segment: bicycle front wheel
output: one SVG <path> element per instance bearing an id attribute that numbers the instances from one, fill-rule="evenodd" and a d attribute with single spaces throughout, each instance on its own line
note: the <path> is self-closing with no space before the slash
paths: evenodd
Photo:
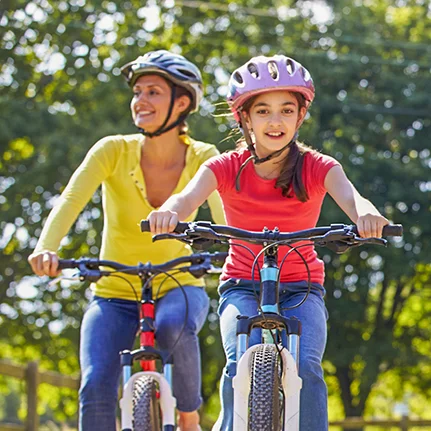
<path id="1" fill-rule="evenodd" d="M 161 414 L 158 397 L 159 389 L 157 380 L 151 376 L 143 376 L 135 381 L 133 395 L 133 431 L 161 431 Z"/>
<path id="2" fill-rule="evenodd" d="M 249 399 L 248 431 L 281 431 L 283 428 L 283 415 L 284 397 L 281 384 L 280 365 L 280 360 L 276 345 L 263 344 L 252 354 L 251 369 L 251 385 Z"/>

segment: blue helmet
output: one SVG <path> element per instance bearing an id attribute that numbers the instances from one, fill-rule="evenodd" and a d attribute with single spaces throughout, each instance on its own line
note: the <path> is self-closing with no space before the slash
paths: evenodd
<path id="1" fill-rule="evenodd" d="M 145 75 L 156 74 L 165 78 L 171 82 L 188 90 L 192 97 L 190 112 L 196 112 L 203 96 L 203 86 L 201 73 L 196 66 L 181 55 L 172 53 L 165 50 L 158 50 L 149 52 L 122 67 L 121 72 L 124 76 L 128 84 L 132 87 L 140 76 Z"/>

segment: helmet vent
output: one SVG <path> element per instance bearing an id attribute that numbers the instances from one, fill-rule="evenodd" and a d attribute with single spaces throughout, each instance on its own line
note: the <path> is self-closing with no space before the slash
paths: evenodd
<path id="1" fill-rule="evenodd" d="M 303 67 L 301 67 L 301 70 L 304 80 L 307 82 L 311 80 L 311 76 L 307 69 L 306 69 Z"/>
<path id="2" fill-rule="evenodd" d="M 270 61 L 268 64 L 268 70 L 271 77 L 276 81 L 278 80 L 279 76 L 279 71 L 277 65 L 274 61 Z"/>
<path id="3" fill-rule="evenodd" d="M 295 66 L 293 62 L 289 57 L 286 61 L 286 65 L 288 73 L 291 75 L 293 75 L 295 68 Z"/>
<path id="4" fill-rule="evenodd" d="M 244 82 L 244 81 L 240 73 L 239 72 L 235 72 L 233 76 L 233 79 L 239 83 L 239 84 L 243 84 Z"/>
<path id="5" fill-rule="evenodd" d="M 255 63 L 248 63 L 247 68 L 250 73 L 251 74 L 253 78 L 258 79 L 260 78 L 258 68 Z"/>
<path id="6" fill-rule="evenodd" d="M 196 75 L 190 71 L 186 69 L 178 69 L 179 72 L 181 72 L 181 74 L 188 77 L 193 79 L 194 77 L 196 80 Z"/>

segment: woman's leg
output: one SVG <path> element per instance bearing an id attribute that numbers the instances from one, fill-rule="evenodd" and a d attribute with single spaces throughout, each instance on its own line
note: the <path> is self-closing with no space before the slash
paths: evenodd
<path id="1" fill-rule="evenodd" d="M 327 388 L 324 380 L 322 367 L 321 363 L 326 344 L 327 334 L 326 322 L 327 314 L 321 290 L 314 289 L 305 302 L 298 308 L 282 312 L 287 317 L 296 317 L 301 321 L 302 329 L 302 334 L 300 338 L 300 351 L 299 374 L 303 381 L 300 399 L 300 431 L 328 431 L 327 400 Z M 306 288 L 304 283 L 296 284 L 283 284 L 287 289 L 280 292 L 280 304 L 282 308 L 297 304 L 305 295 Z"/>
<path id="2" fill-rule="evenodd" d="M 169 352 L 173 352 L 173 393 L 177 401 L 177 407 L 180 413 L 179 424 L 182 431 L 189 429 L 198 429 L 199 417 L 197 410 L 202 403 L 201 390 L 201 374 L 200 351 L 198 334 L 205 322 L 209 307 L 209 299 L 204 289 L 196 286 L 185 286 L 183 291 L 179 288 L 171 290 L 163 297 L 157 301 L 155 322 L 157 343 L 160 349 Z M 186 307 L 186 299 L 183 293 L 187 295 L 188 311 Z"/>
<path id="3" fill-rule="evenodd" d="M 118 383 L 121 369 L 119 351 L 126 349 L 131 349 L 133 344 L 138 327 L 138 308 L 136 302 L 117 299 L 108 299 L 96 297 L 92 301 L 84 315 L 81 328 L 80 352 L 81 374 L 81 386 L 79 394 L 80 402 L 80 417 L 79 430 L 84 431 L 116 431 L 116 412 Z"/>

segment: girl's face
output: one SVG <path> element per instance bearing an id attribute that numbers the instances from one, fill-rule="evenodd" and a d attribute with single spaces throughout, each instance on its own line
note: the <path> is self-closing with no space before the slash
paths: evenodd
<path id="1" fill-rule="evenodd" d="M 170 106 L 171 98 L 171 87 L 165 79 L 157 75 L 144 75 L 138 78 L 133 88 L 133 97 L 131 103 L 131 110 L 133 121 L 136 126 L 144 129 L 149 132 L 154 132 L 160 128 L 164 122 Z M 167 126 L 171 123 L 188 107 L 190 100 L 185 96 L 181 96 L 175 100 L 171 116 L 172 121 L 168 121 Z"/>
<path id="2" fill-rule="evenodd" d="M 294 94 L 288 91 L 274 91 L 258 95 L 248 111 L 244 113 L 248 127 L 254 131 L 256 149 L 260 157 L 267 155 L 282 148 L 293 139 L 294 135 L 306 112 L 306 108 L 300 108 L 297 99 Z"/>

